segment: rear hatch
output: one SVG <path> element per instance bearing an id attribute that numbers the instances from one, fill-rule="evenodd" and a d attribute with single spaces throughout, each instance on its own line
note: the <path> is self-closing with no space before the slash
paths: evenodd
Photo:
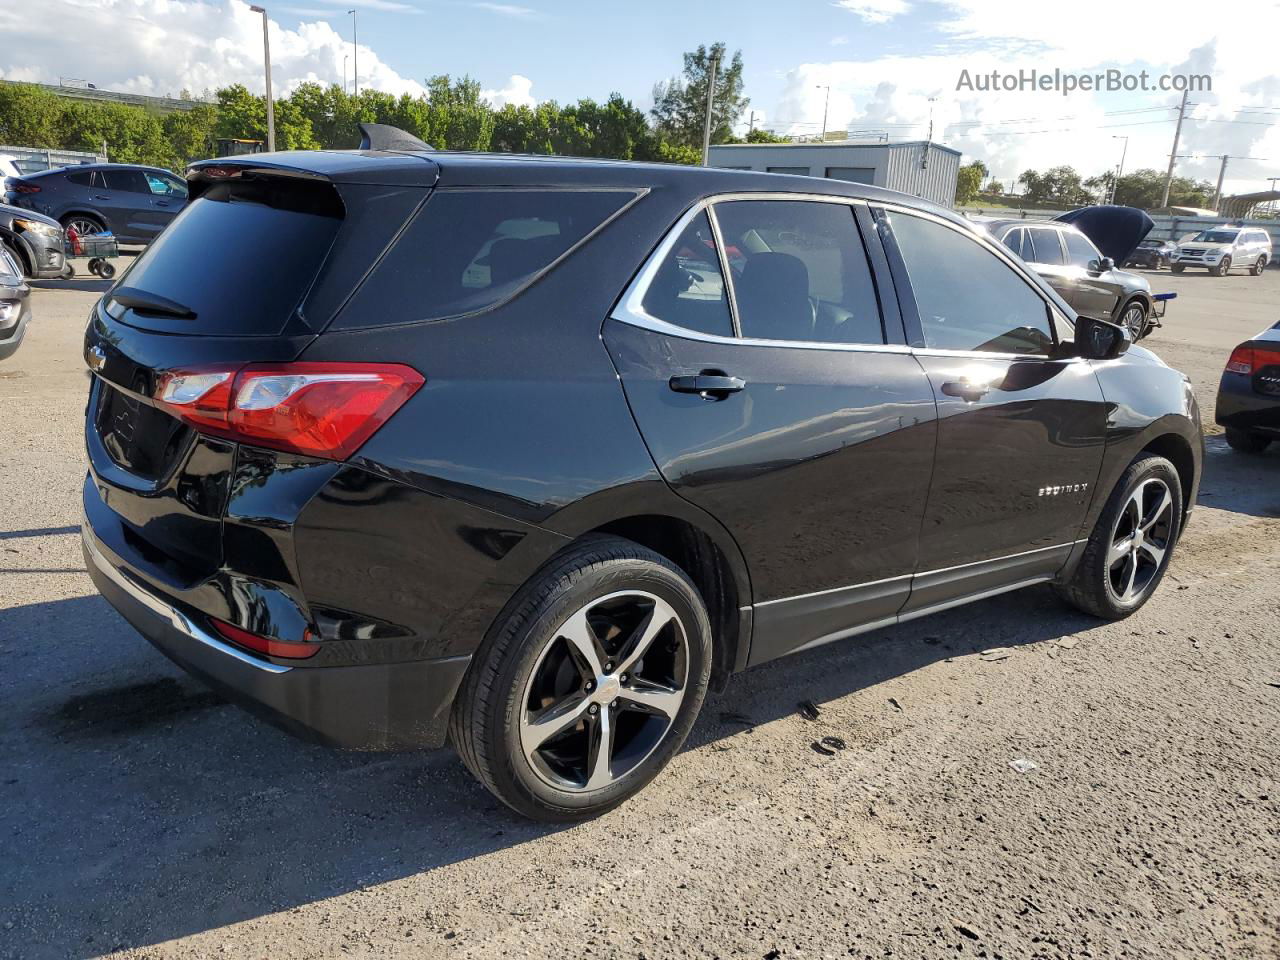
<path id="1" fill-rule="evenodd" d="M 156 399 L 170 372 L 293 361 L 328 322 L 428 195 L 437 171 L 428 159 L 401 155 L 305 153 L 203 163 L 190 172 L 192 201 L 95 307 L 86 333 L 85 356 L 93 377 L 86 419 L 86 444 L 97 497 L 85 497 L 94 531 L 117 553 L 155 579 L 183 589 L 211 576 L 222 563 L 221 526 L 236 463 L 237 443 L 196 432 Z"/>

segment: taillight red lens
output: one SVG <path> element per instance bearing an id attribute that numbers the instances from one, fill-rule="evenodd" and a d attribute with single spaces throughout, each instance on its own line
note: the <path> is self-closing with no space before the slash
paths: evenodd
<path id="1" fill-rule="evenodd" d="M 1241 346 L 1234 349 L 1225 367 L 1227 372 L 1242 374 L 1251 374 L 1254 368 L 1253 349 Z"/>
<path id="2" fill-rule="evenodd" d="M 326 459 L 345 460 L 356 452 L 424 383 L 423 377 L 410 367 L 398 364 L 331 363 L 252 364 L 239 368 L 203 368 L 169 371 L 158 381 L 155 398 L 161 405 L 196 429 L 250 444 Z"/>
<path id="3" fill-rule="evenodd" d="M 216 618 L 211 618 L 211 622 L 217 632 L 232 643 L 258 653 L 280 658 L 295 659 L 304 659 L 314 656 L 320 649 L 318 643 L 306 642 L 282 641 L 258 635 Z"/>
<path id="4" fill-rule="evenodd" d="M 25 194 L 35 194 L 41 192 L 42 188 L 40 186 L 32 184 L 21 184 L 15 184 L 14 189 L 16 193 Z"/>

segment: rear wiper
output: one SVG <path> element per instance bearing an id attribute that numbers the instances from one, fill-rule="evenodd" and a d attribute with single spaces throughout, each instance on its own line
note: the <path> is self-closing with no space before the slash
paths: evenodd
<path id="1" fill-rule="evenodd" d="M 184 319 L 195 319 L 196 313 L 188 307 L 168 298 L 131 287 L 121 287 L 112 292 L 111 299 L 125 307 L 143 313 L 164 315 Z"/>

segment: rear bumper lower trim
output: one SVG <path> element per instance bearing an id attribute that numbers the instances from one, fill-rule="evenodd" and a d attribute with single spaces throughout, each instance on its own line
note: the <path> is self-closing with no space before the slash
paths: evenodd
<path id="1" fill-rule="evenodd" d="M 98 572 L 110 580 L 135 600 L 166 620 L 177 630 L 188 637 L 223 654 L 254 668 L 272 674 L 288 673 L 293 668 L 260 660 L 228 644 L 202 629 L 175 607 L 165 602 L 135 582 L 125 573 L 117 568 L 105 557 L 92 534 L 88 519 L 84 518 L 82 522 L 82 540 L 86 558 Z"/>

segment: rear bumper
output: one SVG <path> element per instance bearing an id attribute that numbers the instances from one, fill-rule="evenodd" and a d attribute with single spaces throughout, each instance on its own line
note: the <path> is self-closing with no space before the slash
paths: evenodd
<path id="1" fill-rule="evenodd" d="M 98 540 L 87 521 L 81 528 L 86 567 L 99 591 L 139 632 L 177 664 L 250 711 L 299 736 L 339 748 L 365 750 L 392 750 L 440 746 L 445 742 L 451 703 L 471 659 L 467 656 L 394 663 L 324 667 L 286 666 L 254 657 L 213 635 L 203 615 L 172 600 L 130 574 L 127 565 Z"/>
<path id="2" fill-rule="evenodd" d="M 1253 389 L 1250 375 L 1225 372 L 1222 376 L 1216 404 L 1215 422 L 1225 427 L 1269 434 L 1280 435 L 1280 397 L 1259 393 Z"/>

